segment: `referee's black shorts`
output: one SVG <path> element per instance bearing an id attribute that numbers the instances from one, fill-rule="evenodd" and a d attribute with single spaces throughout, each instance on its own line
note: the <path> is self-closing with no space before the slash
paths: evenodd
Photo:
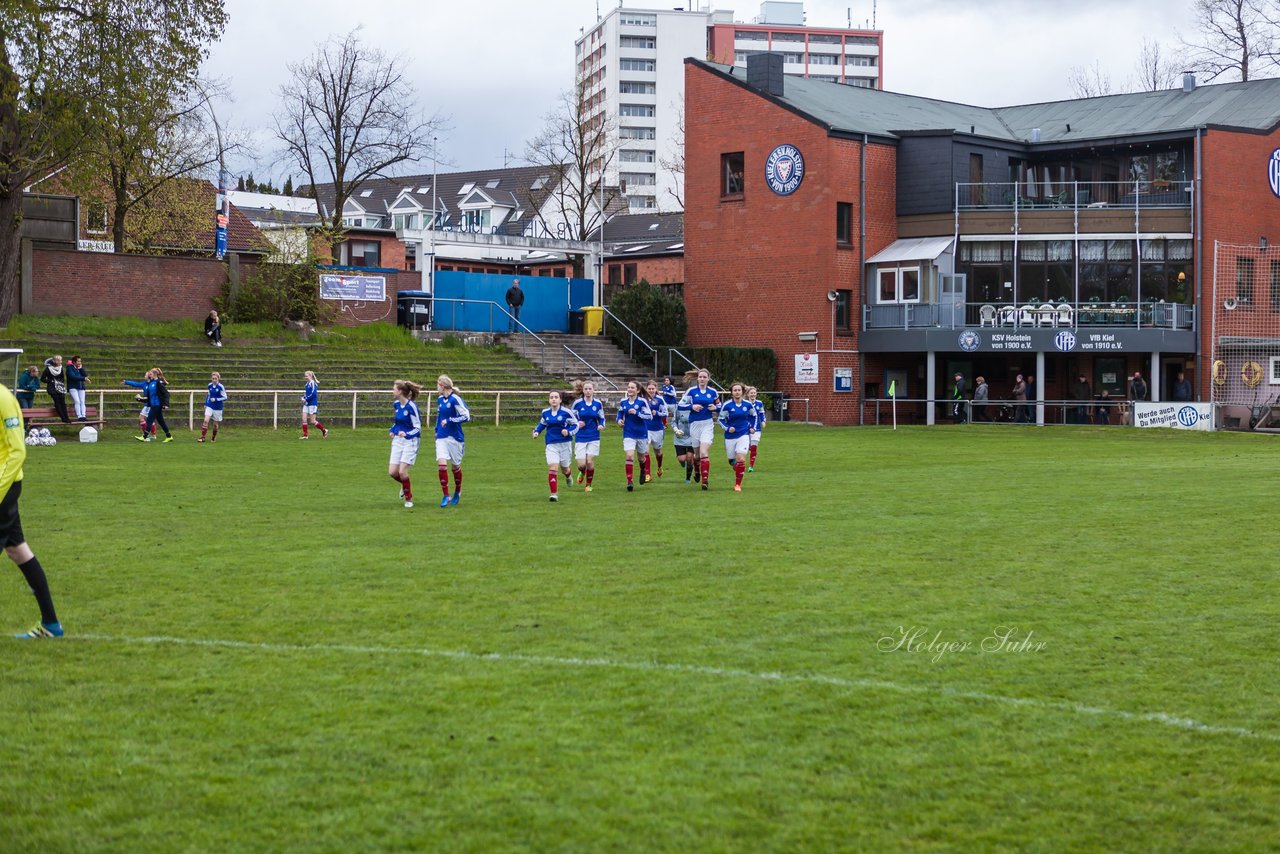
<path id="1" fill-rule="evenodd" d="M 22 486 L 22 480 L 14 482 L 0 502 L 0 548 L 6 548 L 22 544 L 25 540 L 20 518 L 18 504 Z"/>

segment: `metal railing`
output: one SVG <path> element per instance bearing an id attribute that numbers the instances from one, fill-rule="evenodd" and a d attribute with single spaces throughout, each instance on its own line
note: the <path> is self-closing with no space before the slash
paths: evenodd
<path id="1" fill-rule="evenodd" d="M 1069 328 L 1092 327 L 1157 328 L 1179 330 L 1195 330 L 1197 308 L 1192 305 L 1147 301 L 1140 304 L 1128 300 L 1072 302 L 1064 299 L 1060 301 L 1013 303 L 898 304 L 863 306 L 864 329 L 902 329 L 983 327 L 1002 328 Z"/>
<path id="2" fill-rule="evenodd" d="M 897 398 L 897 423 L 902 424 L 926 424 L 929 407 L 934 407 L 935 424 L 946 425 L 960 423 L 1028 425 L 1132 425 L 1131 401 L 1124 397 L 1104 398 L 1096 397 L 1086 401 L 1068 400 L 1019 401 L 1007 399 L 994 399 L 986 401 L 958 400 L 943 398 Z M 863 423 L 881 425 L 889 423 L 892 417 L 894 402 L 892 398 L 866 399 L 863 404 Z M 961 415 L 955 410 L 958 403 Z"/>
<path id="3" fill-rule="evenodd" d="M 1178 208 L 1190 208 L 1192 201 L 1193 181 L 1147 180 L 1104 182 L 1084 181 L 1062 182 L 956 183 L 955 206 L 957 211 L 976 210 L 1076 210 Z"/>
<path id="4" fill-rule="evenodd" d="M 604 314 L 602 328 L 602 334 L 606 334 L 607 326 L 610 318 L 628 333 L 628 356 L 633 361 L 638 361 L 636 357 L 636 347 L 637 343 L 647 351 L 649 355 L 645 355 L 645 361 L 652 355 L 653 365 L 653 372 L 656 377 L 658 370 L 658 350 L 643 339 L 611 311 L 607 306 L 603 306 Z"/>

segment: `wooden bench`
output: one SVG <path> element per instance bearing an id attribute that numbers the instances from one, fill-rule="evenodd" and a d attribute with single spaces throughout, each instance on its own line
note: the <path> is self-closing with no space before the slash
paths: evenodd
<path id="1" fill-rule="evenodd" d="M 61 421 L 54 407 L 42 407 L 22 408 L 22 413 L 25 429 L 33 427 L 53 427 L 62 426 L 73 427 L 94 426 L 100 430 L 106 422 L 98 416 L 97 407 L 85 405 L 86 420 L 81 421 L 73 417 L 69 423 Z M 69 406 L 69 414 L 75 411 Z"/>

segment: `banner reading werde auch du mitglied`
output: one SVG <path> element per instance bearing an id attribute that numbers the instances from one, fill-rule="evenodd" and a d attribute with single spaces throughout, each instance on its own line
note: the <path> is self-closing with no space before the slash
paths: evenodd
<path id="1" fill-rule="evenodd" d="M 1162 427 L 1180 429 L 1209 431 L 1213 429 L 1213 414 L 1212 405 L 1208 403 L 1173 402 L 1169 403 L 1136 402 L 1133 404 L 1134 414 L 1134 425 L 1140 427 Z"/>

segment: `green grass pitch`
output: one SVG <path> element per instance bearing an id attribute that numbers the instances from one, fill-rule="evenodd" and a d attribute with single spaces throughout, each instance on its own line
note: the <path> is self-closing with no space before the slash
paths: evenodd
<path id="1" fill-rule="evenodd" d="M 557 505 L 548 503 L 542 447 L 525 425 L 469 430 L 462 506 L 442 510 L 433 463 L 415 467 L 416 508 L 403 509 L 385 469 L 389 444 L 384 432 L 335 429 L 328 440 L 235 427 L 233 411 L 218 444 L 137 444 L 115 429 L 100 444 L 30 448 L 21 510 L 28 539 L 46 567 L 68 637 L 56 642 L 0 641 L 0 849 L 17 851 L 740 850 L 1261 850 L 1280 840 L 1280 680 L 1276 675 L 1276 519 L 1280 449 L 1272 437 L 1084 428 L 824 429 L 772 424 L 740 496 L 716 443 L 710 492 L 686 485 L 670 458 L 663 479 L 625 493 L 618 430 L 608 430 L 595 492 L 568 487 Z M 0 625 L 11 633 L 35 623 L 36 607 L 18 571 L 4 562 Z"/>

